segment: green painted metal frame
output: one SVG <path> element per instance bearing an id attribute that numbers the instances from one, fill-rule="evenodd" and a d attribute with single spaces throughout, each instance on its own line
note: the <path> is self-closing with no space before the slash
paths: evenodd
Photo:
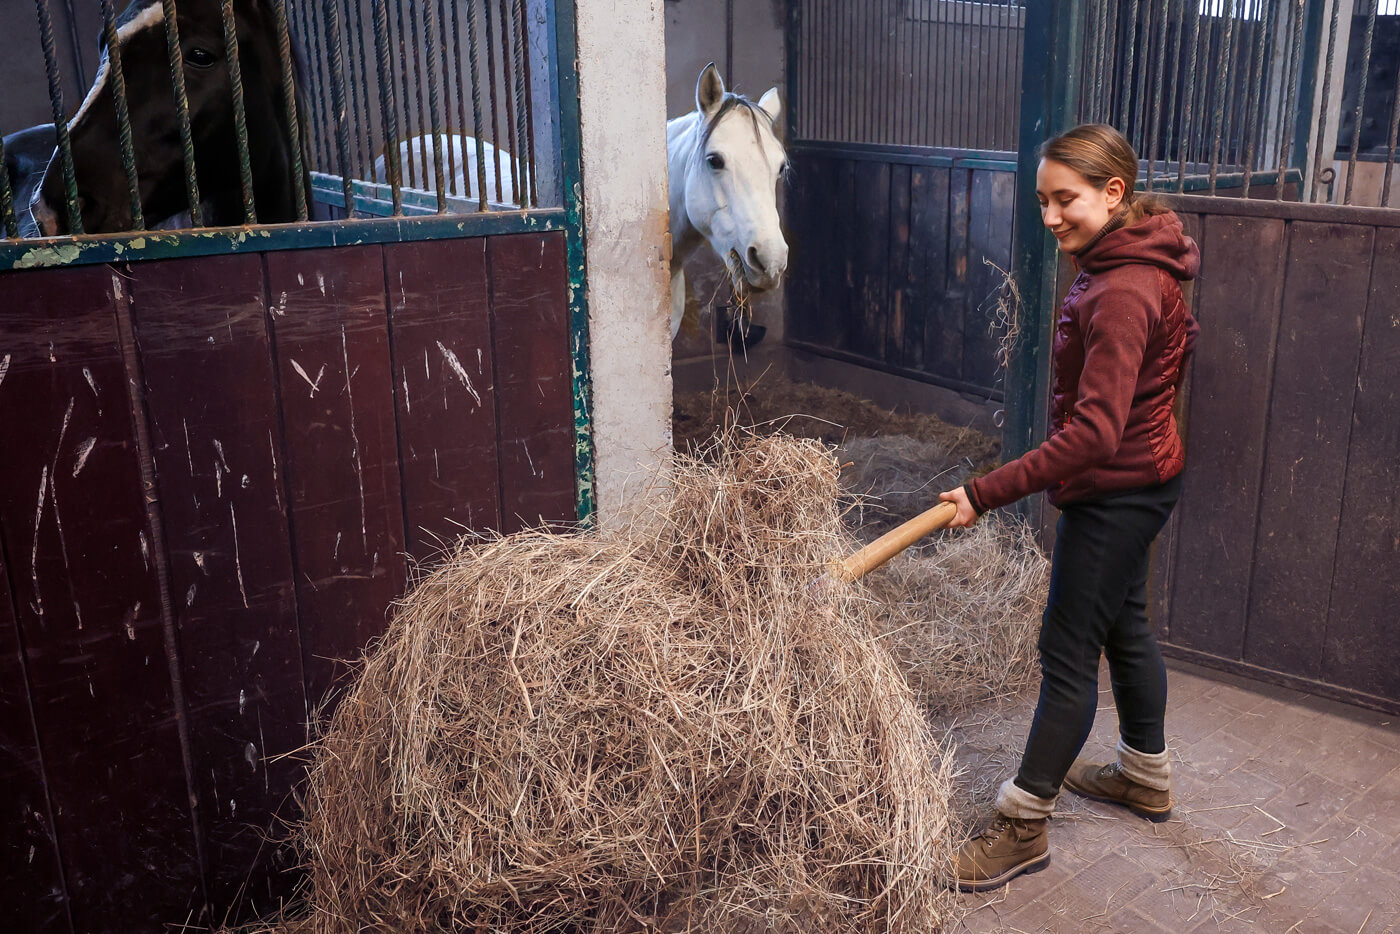
<path id="1" fill-rule="evenodd" d="M 1009 460 L 1033 448 L 1045 435 L 1050 339 L 1057 282 L 1058 250 L 1042 223 L 1035 188 L 1039 146 L 1050 137 L 1071 127 L 1078 111 L 1085 0 L 1044 0 L 1026 5 L 1022 90 L 1013 244 L 1014 274 L 1022 299 L 1018 322 L 1020 333 L 1011 353 L 1006 386 L 1006 416 L 1003 432 L 1003 456 Z M 1027 516 L 1036 501 L 1027 499 L 1017 506 Z"/>

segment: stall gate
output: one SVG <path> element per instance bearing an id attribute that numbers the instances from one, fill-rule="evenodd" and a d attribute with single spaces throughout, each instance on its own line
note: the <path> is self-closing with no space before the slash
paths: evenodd
<path id="1" fill-rule="evenodd" d="M 367 43 L 388 50 L 394 11 L 400 40 L 447 28 L 448 16 L 372 0 L 336 11 L 336 3 L 289 5 L 291 29 L 316 54 L 310 120 L 323 115 L 306 150 L 312 182 L 302 217 L 354 214 L 349 220 L 0 240 L 0 788 L 0 916 L 9 931 L 131 932 L 245 921 L 276 907 L 298 880 L 283 844 L 313 722 L 365 645 L 384 629 L 392 602 L 463 535 L 586 521 L 592 506 L 577 114 L 572 2 L 459 3 L 463 29 L 482 36 L 487 13 L 495 15 L 495 48 L 458 46 L 454 114 L 477 108 L 474 126 L 487 130 L 496 107 L 506 162 L 520 181 L 503 203 L 470 180 L 466 190 L 400 164 L 375 181 L 362 135 L 383 142 L 415 102 L 406 59 L 369 88 L 354 84 Z M 421 116 L 412 133 L 449 122 Z M 363 5 L 364 32 L 348 28 Z M 353 122 L 372 109 L 373 125 Z"/>

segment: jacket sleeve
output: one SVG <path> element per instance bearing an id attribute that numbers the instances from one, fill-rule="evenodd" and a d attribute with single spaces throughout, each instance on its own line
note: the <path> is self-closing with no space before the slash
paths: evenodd
<path id="1" fill-rule="evenodd" d="M 1146 346 L 1149 323 L 1149 307 L 1143 298 L 1130 292 L 1116 290 L 1100 298 L 1088 311 L 1084 332 L 1085 359 L 1078 387 L 1078 398 L 1064 428 L 1032 451 L 967 484 L 968 496 L 979 512 L 1003 506 L 1052 486 L 1109 460 L 1118 450 L 1134 396 Z"/>

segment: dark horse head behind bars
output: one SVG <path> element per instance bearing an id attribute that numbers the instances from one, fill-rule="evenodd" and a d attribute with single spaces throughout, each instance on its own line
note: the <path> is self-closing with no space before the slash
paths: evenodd
<path id="1" fill-rule="evenodd" d="M 117 20 L 117 36 L 128 102 L 142 209 L 148 225 L 154 226 L 189 209 L 185 180 L 185 163 L 161 0 L 133 0 Z M 197 176 L 205 223 L 211 227 L 244 223 L 231 77 L 225 49 L 220 0 L 180 0 L 177 17 Z M 295 134 L 284 105 L 282 60 L 273 0 L 235 0 L 234 5 L 256 209 L 259 222 L 283 222 L 297 219 L 297 198 L 293 158 Z M 83 228 L 86 233 L 116 232 L 133 228 L 130 191 L 121 157 L 109 59 L 105 49 L 96 78 L 69 126 Z M 31 207 L 41 235 L 69 233 L 64 181 L 59 152 L 54 153 Z M 293 63 L 300 61 L 293 46 Z"/>

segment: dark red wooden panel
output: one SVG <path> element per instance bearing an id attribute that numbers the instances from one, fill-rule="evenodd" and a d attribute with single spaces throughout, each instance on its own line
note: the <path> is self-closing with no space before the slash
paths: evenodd
<path id="1" fill-rule="evenodd" d="M 465 531 L 499 529 L 501 522 L 496 426 L 495 376 L 492 352 L 485 239 L 418 242 L 384 247 L 384 271 L 391 315 L 394 390 L 396 394 L 403 492 L 409 554 L 419 561 L 429 560 Z"/>
<path id="2" fill-rule="evenodd" d="M 1326 681 L 1400 702 L 1400 641 L 1394 637 L 1394 623 L 1400 596 L 1400 496 L 1400 320 L 1400 228 L 1378 228 L 1349 448 L 1345 489 L 1322 673 Z"/>
<path id="3" fill-rule="evenodd" d="M 890 167 L 888 163 L 861 160 L 855 163 L 855 216 L 853 225 L 849 228 L 854 266 L 854 309 L 848 321 L 848 343 L 841 349 L 875 361 L 885 361 L 885 334 L 887 329 L 888 307 L 890 215 Z"/>
<path id="4" fill-rule="evenodd" d="M 963 341 L 962 380 L 977 386 L 992 387 L 998 382 L 996 355 L 999 335 L 991 330 L 995 320 L 996 297 L 1004 282 L 1003 275 L 983 262 L 990 261 L 1009 273 L 1011 268 L 1011 230 L 1007 220 L 1012 217 L 1016 175 L 1008 172 L 977 169 L 972 172 L 966 261 L 968 291 Z"/>
<path id="5" fill-rule="evenodd" d="M 911 169 L 910 224 L 910 311 L 906 319 L 906 341 L 911 366 L 948 377 L 955 377 L 960 370 L 960 343 L 950 346 L 943 333 L 948 271 L 948 206 L 950 169 L 916 166 Z"/>
<path id="6" fill-rule="evenodd" d="M 1371 227 L 1293 222 L 1290 227 L 1287 266 L 1278 341 L 1255 564 L 1243 660 L 1260 666 L 1313 679 L 1321 674 L 1328 600 L 1331 587 L 1363 318 L 1365 314 L 1374 233 Z M 1222 405 L 1236 407 L 1232 393 L 1222 398 Z"/>
<path id="7" fill-rule="evenodd" d="M 897 164 L 890 167 L 889 248 L 889 259 L 887 272 L 889 313 L 885 336 L 883 359 L 892 365 L 908 366 L 909 356 L 907 339 L 910 292 L 910 166 Z M 922 350 L 920 340 L 919 357 Z"/>
<path id="8" fill-rule="evenodd" d="M 298 608 L 308 695 L 315 707 L 347 669 L 340 660 L 356 659 L 370 639 L 384 630 L 389 602 L 402 593 L 405 579 L 404 535 L 382 251 L 377 245 L 271 253 L 266 256 L 268 297 L 276 346 L 283 421 L 284 479 L 292 515 Z"/>
<path id="9" fill-rule="evenodd" d="M 202 900 L 202 886 L 159 606 L 160 601 L 133 434 L 127 380 L 113 315 L 126 282 L 107 266 L 4 274 L 5 309 L 0 319 L 0 360 L 6 361 L 0 396 L 0 525 L 57 832 L 74 925 L 80 931 L 150 931 L 167 922 L 182 922 Z M 36 848 L 36 881 L 54 877 Z M 34 908 L 54 912 L 52 901 Z"/>
<path id="10" fill-rule="evenodd" d="M 25 671 L 18 628 L 8 584 L 8 571 L 0 554 L 0 787 L 5 788 L 0 805 L 0 915 L 19 931 L 71 931 L 66 894 L 57 843 Z M 3 379 L 0 375 L 0 407 L 6 404 Z M 0 370 L 5 366 L 6 356 L 0 353 Z"/>
<path id="11" fill-rule="evenodd" d="M 805 339 L 806 312 L 819 297 L 818 284 L 821 266 L 818 256 L 820 242 L 814 232 L 817 205 L 815 200 L 824 196 L 818 186 L 816 176 L 824 161 L 794 154 L 786 189 L 783 193 L 783 231 L 789 246 L 789 265 L 783 287 L 784 297 L 785 334 L 798 339 Z"/>
<path id="12" fill-rule="evenodd" d="M 824 320 L 819 331 L 823 345 L 845 350 L 851 346 L 853 320 L 858 313 L 855 248 L 859 240 L 857 229 L 860 217 L 856 202 L 856 173 L 854 160 L 842 159 L 832 161 L 834 200 L 831 221 L 827 224 L 828 245 L 826 256 L 827 272 L 817 314 Z"/>
<path id="13" fill-rule="evenodd" d="M 560 233 L 514 235 L 490 238 L 487 245 L 491 284 L 492 331 L 496 374 L 503 530 L 510 532 L 527 526 L 575 520 L 574 427 L 564 239 Z M 475 465 L 465 463 L 453 465 L 468 476 L 476 472 Z"/>
<path id="14" fill-rule="evenodd" d="M 1203 268 L 1194 296 L 1202 334 L 1189 366 L 1190 396 L 1186 422 L 1187 465 L 1177 514 L 1180 522 L 1170 638 L 1178 644 L 1236 660 L 1242 657 L 1271 385 L 1285 266 L 1285 226 L 1282 220 L 1208 217 L 1201 243 Z"/>
<path id="15" fill-rule="evenodd" d="M 949 170 L 947 269 L 943 301 L 938 303 L 935 311 L 937 326 L 932 345 L 926 332 L 927 366 L 936 375 L 960 381 L 967 367 L 963 357 L 967 325 L 967 307 L 969 300 L 969 263 L 971 172 L 961 169 Z"/>
<path id="16" fill-rule="evenodd" d="M 130 268 L 132 296 L 146 384 L 172 590 L 178 621 L 183 682 L 189 710 L 195 778 L 210 867 L 210 897 L 217 911 L 231 902 L 245 884 L 251 908 L 267 907 L 270 848 L 262 843 L 301 772 L 297 761 L 274 758 L 304 744 L 306 708 L 286 512 L 278 463 L 278 403 L 268 332 L 261 256 L 248 254 L 137 264 Z"/>

